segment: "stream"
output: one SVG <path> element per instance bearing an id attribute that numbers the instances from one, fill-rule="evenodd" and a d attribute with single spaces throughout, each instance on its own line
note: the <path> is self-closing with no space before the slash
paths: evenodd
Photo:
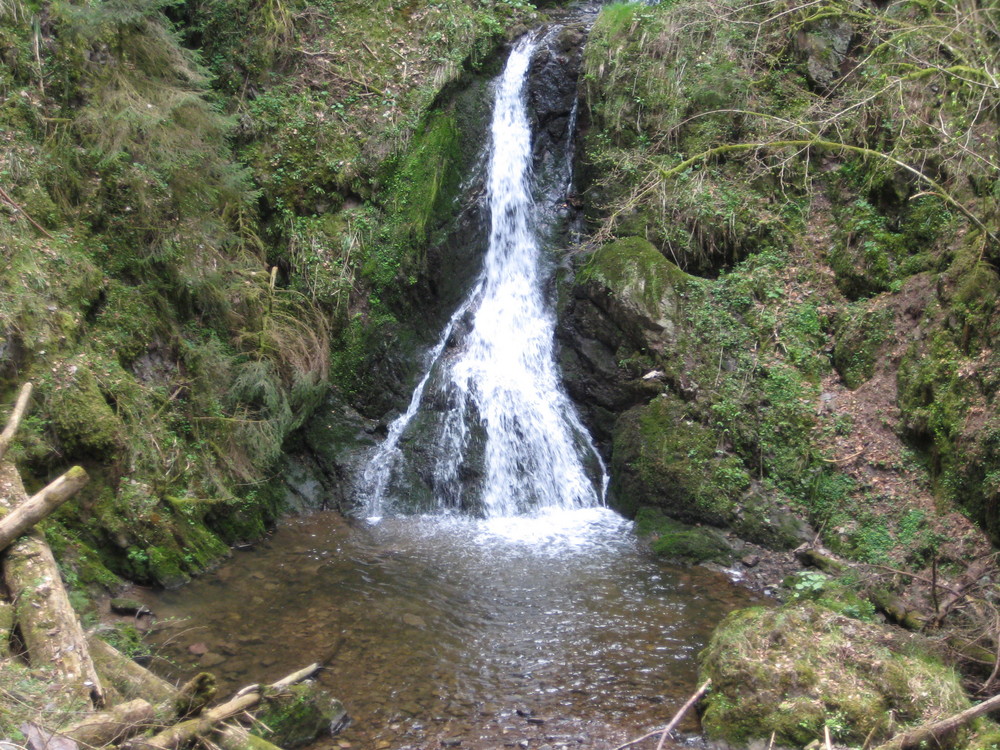
<path id="1" fill-rule="evenodd" d="M 448 747 L 607 748 L 666 722 L 695 687 L 696 654 L 721 616 L 752 599 L 718 572 L 670 567 L 655 560 L 636 538 L 631 524 L 605 506 L 608 478 L 604 463 L 561 385 L 554 345 L 553 278 L 556 254 L 548 241 L 570 188 L 575 106 L 551 113 L 549 130 L 561 123 L 563 144 L 545 169 L 534 163 L 532 121 L 526 90 L 533 65 L 558 72 L 560 26 L 529 33 L 515 44 L 504 70 L 494 84 L 494 109 L 487 152 L 486 195 L 490 212 L 489 241 L 482 272 L 433 345 L 406 410 L 393 422 L 359 478 L 359 521 L 325 513 L 285 521 L 271 538 L 184 589 L 145 595 L 159 619 L 156 668 L 179 680 L 205 668 L 220 675 L 223 691 L 277 678 L 313 661 L 330 661 L 319 680 L 343 701 L 354 722 L 320 747 L 387 749 Z M 576 80 L 565 73 L 563 90 L 575 92 Z M 682 729 L 697 730 L 693 716 Z"/>

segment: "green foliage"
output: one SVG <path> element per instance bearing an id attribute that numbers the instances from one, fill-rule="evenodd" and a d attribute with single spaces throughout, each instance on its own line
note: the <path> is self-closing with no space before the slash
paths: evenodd
<path id="1" fill-rule="evenodd" d="M 109 629 L 104 629 L 97 631 L 97 635 L 123 655 L 131 659 L 151 656 L 150 646 L 144 641 L 143 634 L 131 623 L 116 623 Z"/>

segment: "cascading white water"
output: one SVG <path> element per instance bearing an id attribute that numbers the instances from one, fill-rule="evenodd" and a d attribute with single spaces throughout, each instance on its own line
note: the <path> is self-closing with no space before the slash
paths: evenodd
<path id="1" fill-rule="evenodd" d="M 420 470 L 407 470 L 407 446 L 429 441 L 434 446 L 417 449 L 434 454 L 430 472 L 422 471 L 438 507 L 471 507 L 487 517 L 508 516 L 533 510 L 602 505 L 607 473 L 561 384 L 554 353 L 555 314 L 543 291 L 546 279 L 536 218 L 540 213 L 532 194 L 532 136 L 525 99 L 525 87 L 530 60 L 540 40 L 525 37 L 515 46 L 496 85 L 488 163 L 487 197 L 491 216 L 489 243 L 482 275 L 449 322 L 429 356 L 429 367 L 413 393 L 408 410 L 390 425 L 388 436 L 367 466 L 364 474 L 369 514 L 381 515 L 398 495 L 407 493 L 406 481 Z M 457 329 L 469 328 L 456 353 L 445 351 Z M 437 412 L 423 403 L 430 392 L 436 393 Z M 566 175 L 561 194 L 568 188 L 568 169 Z M 423 409 L 430 416 L 418 419 Z"/>

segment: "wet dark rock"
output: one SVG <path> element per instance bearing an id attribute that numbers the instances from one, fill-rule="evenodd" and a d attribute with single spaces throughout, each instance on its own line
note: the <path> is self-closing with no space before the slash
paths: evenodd
<path id="1" fill-rule="evenodd" d="M 618 416 L 633 407 L 647 402 L 663 390 L 663 385 L 674 379 L 666 365 L 654 360 L 667 355 L 675 343 L 679 296 L 687 277 L 645 240 L 631 238 L 606 245 L 588 258 L 563 299 L 557 333 L 561 345 L 560 360 L 568 393 L 582 406 L 585 418 L 599 445 L 607 452 Z M 655 377 L 645 378 L 651 372 L 656 372 Z"/>
<path id="2" fill-rule="evenodd" d="M 582 47 L 586 36 L 580 28 L 566 27 L 550 37 L 546 44 L 540 45 L 531 62 L 526 89 L 534 136 L 533 151 L 535 171 L 540 173 L 563 150 L 570 136 L 569 129 L 572 114 L 577 98 L 577 81 L 582 59 Z"/>
<path id="3" fill-rule="evenodd" d="M 117 597 L 110 600 L 110 608 L 113 613 L 121 615 L 129 615 L 138 617 L 146 615 L 152 616 L 153 612 L 145 604 L 138 600 L 125 597 Z"/>

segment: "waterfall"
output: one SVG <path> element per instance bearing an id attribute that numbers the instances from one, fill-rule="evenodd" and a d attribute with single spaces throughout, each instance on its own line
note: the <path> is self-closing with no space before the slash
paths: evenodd
<path id="1" fill-rule="evenodd" d="M 426 370 L 415 389 L 406 412 L 390 425 L 387 437 L 367 465 L 363 476 L 368 514 L 377 516 L 399 508 L 429 510 L 462 509 L 490 517 L 502 517 L 543 509 L 588 507 L 603 504 L 607 472 L 561 383 L 554 352 L 555 312 L 544 290 L 553 270 L 542 255 L 542 211 L 533 194 L 531 131 L 524 92 L 532 55 L 543 40 L 529 34 L 516 44 L 496 84 L 488 157 L 487 198 L 491 217 L 488 247 L 481 275 L 428 354 Z M 556 195 L 544 199 L 554 203 L 568 191 L 570 170 L 564 169 Z"/>

